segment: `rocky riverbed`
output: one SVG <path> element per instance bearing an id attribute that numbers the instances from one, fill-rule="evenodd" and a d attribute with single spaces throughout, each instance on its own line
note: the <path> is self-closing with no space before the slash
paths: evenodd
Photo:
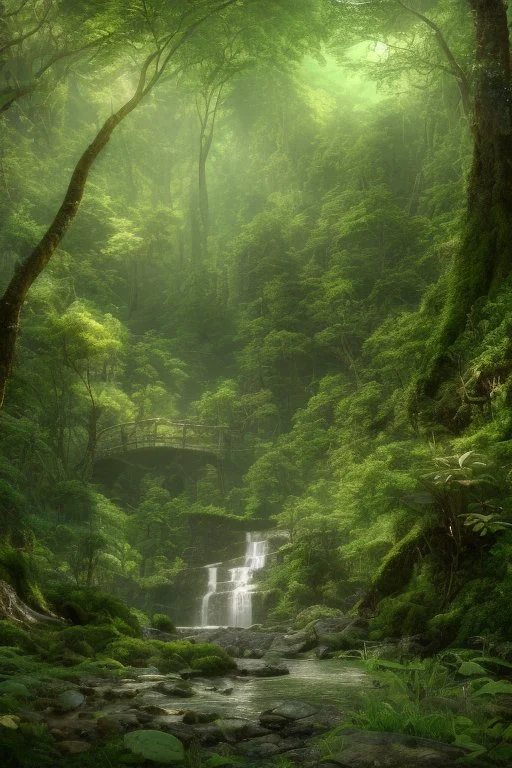
<path id="1" fill-rule="evenodd" d="M 235 765 L 242 759 L 249 766 L 272 766 L 277 758 L 285 758 L 292 765 L 329 768 L 370 768 L 378 764 L 393 768 L 417 768 L 428 765 L 434 768 L 448 768 L 462 755 L 461 751 L 437 743 L 400 735 L 364 732 L 345 727 L 348 712 L 356 706 L 360 692 L 372 686 L 362 669 L 350 662 L 309 659 L 270 663 L 265 659 L 239 659 L 236 674 L 221 678 L 196 677 L 191 670 L 162 675 L 156 668 L 131 670 L 121 679 L 85 678 L 59 695 L 58 699 L 40 713 L 26 713 L 25 717 L 47 723 L 62 752 L 73 755 L 87 752 L 102 741 L 139 729 L 157 730 L 174 735 L 186 746 L 198 745 L 205 756 L 220 755 Z"/>

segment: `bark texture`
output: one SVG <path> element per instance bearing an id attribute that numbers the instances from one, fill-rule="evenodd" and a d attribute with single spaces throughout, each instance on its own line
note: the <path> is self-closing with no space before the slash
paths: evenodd
<path id="1" fill-rule="evenodd" d="M 510 43 L 505 2 L 501 0 L 469 0 L 474 14 L 476 75 L 473 124 L 474 148 L 472 167 L 468 190 L 467 214 L 461 246 L 455 257 L 450 277 L 447 300 L 440 333 L 434 343 L 431 366 L 425 377 L 419 384 L 419 396 L 435 397 L 440 386 L 450 375 L 453 366 L 448 351 L 464 329 L 471 309 L 479 298 L 492 294 L 512 272 L 512 104 Z"/>

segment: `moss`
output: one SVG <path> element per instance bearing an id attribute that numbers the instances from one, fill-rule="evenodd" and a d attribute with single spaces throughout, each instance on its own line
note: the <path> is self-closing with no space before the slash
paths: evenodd
<path id="1" fill-rule="evenodd" d="M 428 623 L 428 629 L 439 634 L 442 645 L 447 645 L 454 641 L 459 632 L 462 616 L 461 608 L 453 607 L 448 611 L 443 613 L 437 614 L 430 619 Z"/>
<path id="2" fill-rule="evenodd" d="M 167 615 L 163 614 L 154 614 L 152 618 L 151 625 L 155 628 L 164 632 L 171 633 L 175 631 L 175 626 L 171 620 Z"/>
<path id="3" fill-rule="evenodd" d="M 47 604 L 36 582 L 36 579 L 28 556 L 22 551 L 4 543 L 0 547 L 0 580 L 4 580 L 12 586 L 22 601 L 39 610 L 44 611 L 48 608 Z"/>
<path id="4" fill-rule="evenodd" d="M 234 669 L 236 665 L 232 659 L 214 655 L 212 656 L 206 656 L 193 659 L 190 664 L 192 669 L 201 671 L 204 675 L 222 675 Z"/>
<path id="5" fill-rule="evenodd" d="M 52 603 L 56 612 L 76 625 L 97 624 L 115 624 L 120 632 L 135 637 L 140 636 L 140 626 L 137 616 L 119 599 L 111 595 L 92 589 L 78 588 L 67 584 L 58 586 L 50 590 L 48 596 Z"/>
<path id="6" fill-rule="evenodd" d="M 52 768 L 62 765 L 62 754 L 57 750 L 55 742 L 47 727 L 39 724 L 22 724 L 18 730 L 12 730 L 4 728 L 0 729 L 0 752 L 2 756 L 2 768 Z"/>
<path id="7" fill-rule="evenodd" d="M 145 666 L 150 658 L 156 656 L 160 656 L 158 646 L 155 644 L 159 641 L 146 641 L 136 638 L 124 637 L 119 638 L 108 644 L 106 652 L 109 657 L 125 665 L 134 666 Z"/>
<path id="8" fill-rule="evenodd" d="M 33 653 L 36 649 L 36 644 L 25 627 L 18 623 L 8 619 L 0 620 L 0 646 L 15 647 Z"/>
<path id="9" fill-rule="evenodd" d="M 294 624 L 294 628 L 299 630 L 320 619 L 325 618 L 341 617 L 344 614 L 338 609 L 332 608 L 322 605 L 312 605 L 297 614 Z"/>
<path id="10" fill-rule="evenodd" d="M 164 642 L 157 640 L 146 640 L 124 637 L 111 642 L 107 647 L 106 651 L 110 657 L 124 664 L 137 667 L 153 665 L 163 672 L 176 671 L 186 666 L 192 666 L 193 660 L 215 657 L 222 661 L 226 671 L 235 667 L 234 662 L 223 649 L 213 644 L 205 643 L 192 643 L 185 641 Z"/>
<path id="11" fill-rule="evenodd" d="M 391 550 L 385 558 L 373 578 L 369 592 L 360 607 L 365 608 L 372 606 L 380 600 L 399 591 L 408 584 L 412 574 L 414 566 L 424 550 L 426 545 L 426 534 L 428 527 L 428 521 L 422 521 L 415 524 L 407 535 L 400 540 Z"/>
<path id="12" fill-rule="evenodd" d="M 110 625 L 105 625 L 95 625 L 77 626 L 69 627 L 59 632 L 57 636 L 58 641 L 70 650 L 74 650 L 87 656 L 93 654 L 85 653 L 79 648 L 89 647 L 94 652 L 104 651 L 108 644 L 120 637 L 118 631 Z"/>
<path id="13" fill-rule="evenodd" d="M 356 630 L 355 631 L 322 635 L 318 638 L 318 645 L 325 646 L 333 651 L 344 650 L 348 650 L 361 647 L 363 644 L 363 633 Z"/>

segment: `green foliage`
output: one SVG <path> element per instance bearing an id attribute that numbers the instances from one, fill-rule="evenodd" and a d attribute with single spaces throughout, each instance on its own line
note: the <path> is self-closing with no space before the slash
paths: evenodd
<path id="1" fill-rule="evenodd" d="M 0 646 L 7 646 L 14 647 L 29 652 L 35 650 L 36 644 L 30 635 L 30 631 L 20 623 L 5 619 L 0 621 Z"/>
<path id="2" fill-rule="evenodd" d="M 235 662 L 224 650 L 214 644 L 202 643 L 191 643 L 187 641 L 179 641 L 167 642 L 156 640 L 142 640 L 126 637 L 111 642 L 106 649 L 107 655 L 125 665 L 138 666 L 156 665 L 163 673 L 179 670 L 188 666 L 203 671 L 207 674 L 222 674 L 237 667 Z"/>
<path id="3" fill-rule="evenodd" d="M 113 595 L 101 592 L 95 589 L 87 589 L 74 587 L 68 584 L 60 584 L 49 591 L 48 595 L 58 615 L 62 616 L 75 624 L 82 625 L 92 624 L 107 625 L 117 624 L 124 634 L 136 636 L 140 635 L 140 626 L 137 616 L 118 598 Z M 106 627 L 102 627 L 103 632 Z"/>
<path id="4" fill-rule="evenodd" d="M 171 633 L 175 631 L 175 627 L 173 623 L 169 617 L 165 614 L 154 614 L 151 620 L 151 625 L 155 628 L 165 632 L 169 632 Z"/>

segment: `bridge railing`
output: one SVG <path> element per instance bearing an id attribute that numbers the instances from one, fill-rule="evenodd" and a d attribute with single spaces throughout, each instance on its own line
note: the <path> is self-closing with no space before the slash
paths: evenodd
<path id="1" fill-rule="evenodd" d="M 229 431 L 226 427 L 220 426 L 200 425 L 187 422 L 172 422 L 165 419 L 158 418 L 141 421 L 125 423 L 108 428 L 99 433 L 96 446 L 96 458 L 112 455 L 121 454 L 141 448 L 154 447 L 172 447 L 218 454 L 222 454 L 226 451 L 229 439 Z"/>

